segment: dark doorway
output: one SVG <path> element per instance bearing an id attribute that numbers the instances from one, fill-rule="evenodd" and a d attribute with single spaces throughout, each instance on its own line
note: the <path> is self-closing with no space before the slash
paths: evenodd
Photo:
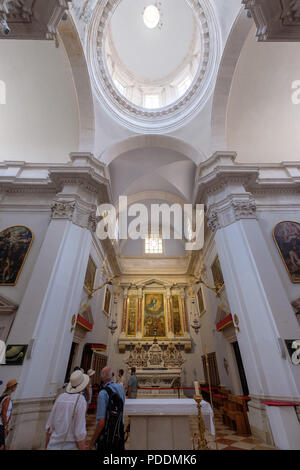
<path id="1" fill-rule="evenodd" d="M 72 372 L 73 372 L 71 369 L 75 355 L 78 344 L 74 342 L 72 342 L 71 350 L 68 363 L 65 379 L 65 382 L 69 381 L 69 378 Z"/>
<path id="2" fill-rule="evenodd" d="M 84 347 L 82 356 L 81 363 L 80 367 L 84 369 L 85 373 L 86 373 L 87 370 L 91 368 L 92 359 L 93 355 L 92 344 L 88 343 L 86 343 Z"/>
<path id="3" fill-rule="evenodd" d="M 247 396 L 249 395 L 249 391 L 245 372 L 239 347 L 238 343 L 237 341 L 232 343 L 238 368 L 241 384 L 243 392 L 243 395 Z"/>

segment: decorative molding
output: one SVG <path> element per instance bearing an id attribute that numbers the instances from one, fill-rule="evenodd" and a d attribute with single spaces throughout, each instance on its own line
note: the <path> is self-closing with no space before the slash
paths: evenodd
<path id="1" fill-rule="evenodd" d="M 76 202 L 70 202 L 66 201 L 64 202 L 56 202 L 51 206 L 52 216 L 53 219 L 65 219 L 72 220 L 74 211 L 76 206 Z"/>
<path id="2" fill-rule="evenodd" d="M 256 219 L 256 204 L 255 200 L 249 192 L 244 194 L 236 195 L 231 195 L 226 198 L 219 203 L 215 203 L 210 206 L 207 214 L 208 218 L 208 225 L 214 234 L 218 229 L 223 228 L 239 220 L 244 219 Z"/>
<path id="3" fill-rule="evenodd" d="M 300 41 L 300 0 L 242 0 L 242 4 L 251 12 L 257 27 L 257 36 L 259 41 Z"/>
<path id="4" fill-rule="evenodd" d="M 66 0 L 38 0 L 0 0 L 0 20 L 7 22 L 11 32 L 4 37 L 11 39 L 45 39 L 50 40 L 56 38 L 56 29 L 63 15 L 68 8 L 68 1 Z"/>

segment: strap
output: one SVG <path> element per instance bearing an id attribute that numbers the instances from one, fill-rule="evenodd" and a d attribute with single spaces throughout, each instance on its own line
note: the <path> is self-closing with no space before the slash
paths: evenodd
<path id="1" fill-rule="evenodd" d="M 79 402 L 80 393 L 79 393 L 74 407 L 73 410 L 72 416 L 66 433 L 64 437 L 64 439 L 61 449 L 62 451 L 66 442 L 67 436 L 71 427 L 71 426 L 73 422 L 74 417 L 76 408 L 77 406 L 78 400 Z"/>

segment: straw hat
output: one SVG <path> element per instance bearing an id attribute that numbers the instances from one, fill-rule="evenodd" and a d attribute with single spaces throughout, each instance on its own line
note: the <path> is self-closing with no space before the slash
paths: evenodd
<path id="1" fill-rule="evenodd" d="M 80 370 L 76 370 L 76 371 L 72 373 L 70 377 L 70 381 L 67 386 L 66 388 L 66 392 L 71 394 L 78 393 L 84 390 L 87 386 L 89 382 L 89 376 L 85 374 L 83 374 Z"/>
<path id="2" fill-rule="evenodd" d="M 17 381 L 16 379 L 11 379 L 11 380 L 7 382 L 6 387 L 6 389 L 8 389 L 12 388 L 19 383 Z"/>
<path id="3" fill-rule="evenodd" d="M 90 368 L 87 372 L 87 374 L 90 378 L 91 377 L 95 374 L 95 370 L 91 369 Z"/>

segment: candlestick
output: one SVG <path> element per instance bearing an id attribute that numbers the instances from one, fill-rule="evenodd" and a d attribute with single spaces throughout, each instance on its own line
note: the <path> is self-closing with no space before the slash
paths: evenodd
<path id="1" fill-rule="evenodd" d="M 199 382 L 197 381 L 194 382 L 195 394 L 196 396 L 200 396 L 199 386 Z"/>

